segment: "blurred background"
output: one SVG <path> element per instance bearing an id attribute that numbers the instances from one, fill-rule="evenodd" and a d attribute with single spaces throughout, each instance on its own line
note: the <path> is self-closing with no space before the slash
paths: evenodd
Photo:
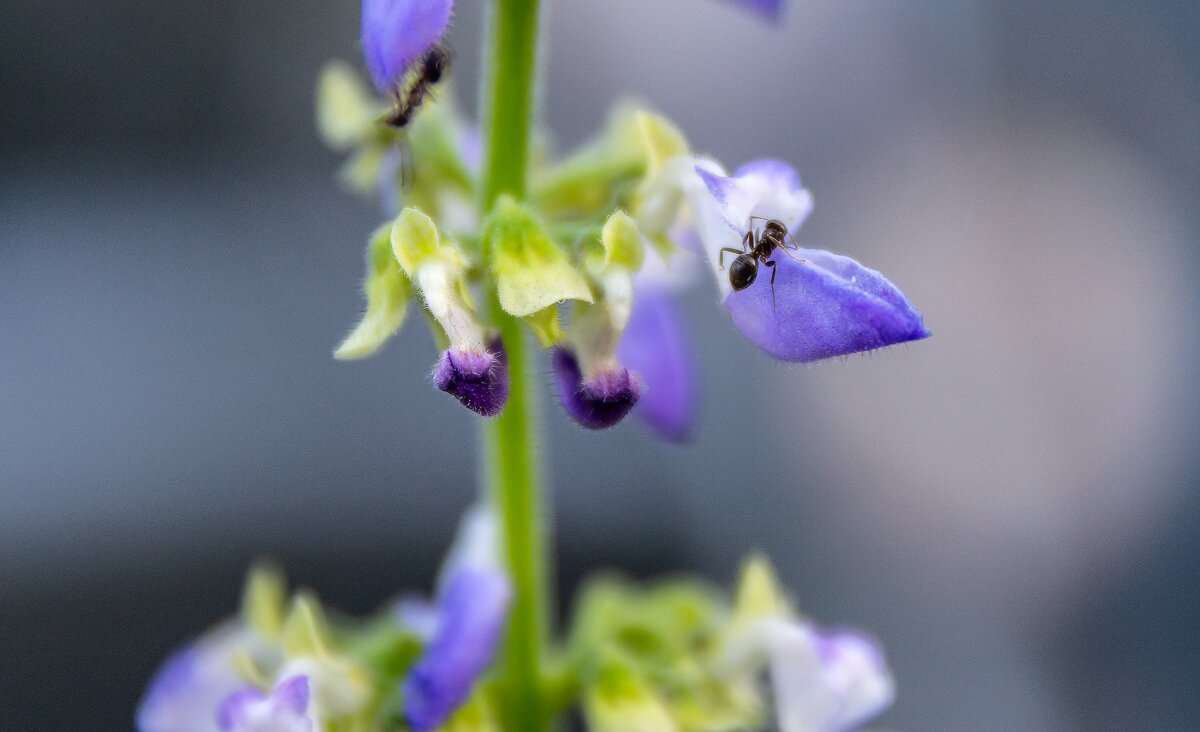
<path id="1" fill-rule="evenodd" d="M 792 2 L 777 28 L 715 0 L 549 2 L 542 115 L 563 147 L 595 132 L 613 100 L 634 94 L 678 122 L 695 146 L 733 165 L 768 154 L 796 164 L 818 201 L 799 242 L 844 252 L 890 275 L 923 311 L 934 338 L 887 352 L 804 368 L 773 363 L 736 334 L 708 289 L 687 300 L 704 395 L 696 441 L 685 447 L 661 445 L 634 419 L 603 435 L 577 429 L 545 395 L 562 597 L 594 568 L 618 565 L 641 577 L 687 568 L 728 584 L 746 551 L 767 550 L 806 611 L 821 621 L 866 626 L 884 640 L 899 681 L 899 701 L 877 727 L 902 730 L 1190 730 L 1200 714 L 1200 471 L 1195 277 L 1200 269 L 1200 4 L 1091 1 Z M 460 513 L 476 494 L 474 419 L 427 383 L 435 348 L 418 319 L 378 358 L 338 364 L 329 353 L 359 315 L 363 240 L 379 220 L 371 204 L 340 193 L 334 177 L 339 160 L 318 142 L 312 121 L 313 79 L 324 60 L 357 58 L 358 3 L 261 0 L 5 0 L 0 6 L 0 600 L 0 715 L 5 729 L 127 730 L 145 682 L 169 651 L 233 609 L 246 564 L 270 554 L 334 606 L 366 613 L 404 587 L 428 588 Z M 451 38 L 460 90 L 473 110 L 483 3 L 462 0 Z"/>

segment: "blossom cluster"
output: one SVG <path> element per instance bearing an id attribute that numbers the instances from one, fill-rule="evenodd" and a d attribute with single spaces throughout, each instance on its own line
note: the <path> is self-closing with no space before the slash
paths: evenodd
<path id="1" fill-rule="evenodd" d="M 216 627 L 169 658 L 152 681 L 137 712 L 137 732 L 380 732 L 384 730 L 498 732 L 495 696 L 488 684 L 491 662 L 509 605 L 510 584 L 497 562 L 495 518 L 486 507 L 469 511 L 442 571 L 434 601 L 408 594 L 368 619 L 328 617 L 312 592 L 302 591 L 287 599 L 283 577 L 264 567 L 250 572 L 241 615 Z M 617 577 L 596 578 L 581 592 L 567 643 L 555 651 L 549 693 L 560 708 L 578 702 L 592 731 L 713 732 L 774 726 L 785 732 L 839 732 L 852 729 L 888 706 L 895 692 L 892 678 L 876 642 L 856 631 L 820 629 L 794 611 L 765 559 L 755 556 L 746 562 L 734 597 L 694 580 L 669 580 L 644 588 Z"/>
<path id="2" fill-rule="evenodd" d="M 754 160 L 729 173 L 718 161 L 693 153 L 680 129 L 657 113 L 629 105 L 619 106 L 597 138 L 575 151 L 556 158 L 541 145 L 531 159 L 529 195 L 522 202 L 506 196 L 481 214 L 479 129 L 457 112 L 448 89 L 426 102 L 406 129 L 396 130 L 377 122 L 387 109 L 387 89 L 405 88 L 404 71 L 441 37 L 450 3 L 425 3 L 426 13 L 413 12 L 414 3 L 369 0 L 364 5 L 364 51 L 379 98 L 343 63 L 330 64 L 321 75 L 318 91 L 318 122 L 328 144 L 351 153 L 342 177 L 353 188 L 378 197 L 391 217 L 369 238 L 364 317 L 335 351 L 340 359 L 371 356 L 402 326 L 411 298 L 422 298 L 436 340 L 444 349 L 433 370 L 433 383 L 482 416 L 499 414 L 507 397 L 505 346 L 487 315 L 491 302 L 524 322 L 550 353 L 560 403 L 577 423 L 591 429 L 613 426 L 634 409 L 663 437 L 682 440 L 692 431 L 696 409 L 694 366 L 678 295 L 711 270 L 723 306 L 738 331 L 764 353 L 783 361 L 806 362 L 887 347 L 928 336 L 919 312 L 888 278 L 848 257 L 797 245 L 795 235 L 812 208 L 812 197 L 791 165 L 772 159 Z M 381 6 L 406 8 L 379 20 Z M 777 10 L 778 3 L 756 4 L 757 10 Z"/>

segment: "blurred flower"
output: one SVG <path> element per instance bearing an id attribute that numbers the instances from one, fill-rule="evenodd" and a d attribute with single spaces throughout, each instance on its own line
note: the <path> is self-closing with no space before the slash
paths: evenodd
<path id="1" fill-rule="evenodd" d="M 224 700 L 217 713 L 217 720 L 222 732 L 311 732 L 314 728 L 313 722 L 307 715 L 310 695 L 308 677 L 301 675 L 285 677 L 277 683 L 268 696 L 255 687 L 246 687 L 232 694 Z"/>
<path id="2" fill-rule="evenodd" d="M 796 616 L 783 594 L 768 563 L 763 558 L 751 558 L 743 569 L 733 623 L 726 641 L 722 664 L 730 675 L 755 676 L 764 662 L 769 672 L 778 727 L 783 732 L 846 732 L 875 716 L 892 703 L 894 696 L 894 682 L 877 645 L 857 631 L 822 631 Z"/>
<path id="3" fill-rule="evenodd" d="M 175 653 L 161 667 L 151 681 L 137 711 L 136 722 L 138 732 L 219 732 L 216 710 L 226 697 L 245 685 L 234 664 L 235 652 L 253 642 L 252 632 L 240 623 L 231 623 L 218 628 Z"/>
<path id="4" fill-rule="evenodd" d="M 713 267 L 727 312 L 743 335 L 768 354 L 782 360 L 806 362 L 871 350 L 929 336 L 920 314 L 897 287 L 879 273 L 841 255 L 795 246 L 791 236 L 812 209 L 812 199 L 792 167 L 775 160 L 756 160 L 728 177 L 711 161 L 695 167 L 697 177 L 685 183 L 705 253 Z M 758 231 L 756 220 L 778 220 L 788 231 L 786 239 L 764 263 L 751 259 L 743 266 L 771 269 L 770 280 L 760 283 L 751 271 L 749 284 L 735 291 L 721 259 L 753 246 L 753 241 L 744 246 L 746 233 Z"/>
<path id="5" fill-rule="evenodd" d="M 440 41 L 448 26 L 454 5 L 453 0 L 363 0 L 362 11 L 361 38 L 365 62 L 379 93 L 386 93 L 393 90 L 413 63 Z"/>
<path id="6" fill-rule="evenodd" d="M 645 386 L 638 404 L 637 413 L 664 438 L 677 441 L 687 440 L 694 425 L 697 400 L 694 379 L 694 358 L 687 339 L 682 315 L 670 294 L 653 287 L 635 285 L 632 312 L 617 352 L 619 359 L 636 373 Z"/>
<path id="7" fill-rule="evenodd" d="M 401 607 L 402 618 L 412 618 L 429 634 L 426 649 L 403 682 L 404 716 L 413 729 L 420 732 L 439 726 L 467 700 L 478 678 L 489 664 L 506 617 L 511 591 L 507 576 L 498 565 L 497 529 L 494 516 L 488 508 L 476 507 L 464 517 L 459 535 L 443 569 L 436 604 L 430 612 L 410 600 Z"/>

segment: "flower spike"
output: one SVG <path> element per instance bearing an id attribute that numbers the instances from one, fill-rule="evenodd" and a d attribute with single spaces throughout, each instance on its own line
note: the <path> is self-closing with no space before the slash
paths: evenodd
<path id="1" fill-rule="evenodd" d="M 361 30 L 364 59 L 377 89 L 382 95 L 392 91 L 401 81 L 405 73 L 413 63 L 441 40 L 449 24 L 454 4 L 453 0 L 363 0 Z"/>

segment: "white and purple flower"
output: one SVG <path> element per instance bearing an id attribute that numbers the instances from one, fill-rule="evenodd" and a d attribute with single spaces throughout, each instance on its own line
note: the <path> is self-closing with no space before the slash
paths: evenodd
<path id="1" fill-rule="evenodd" d="M 857 630 L 824 631 L 796 615 L 785 598 L 766 559 L 752 558 L 743 569 L 733 625 L 726 639 L 721 666 L 726 677 L 756 678 L 764 665 L 768 673 L 777 727 L 782 732 L 850 732 L 886 709 L 895 698 L 895 684 L 878 643 Z"/>
<path id="2" fill-rule="evenodd" d="M 220 626 L 172 655 L 160 668 L 151 681 L 137 711 L 136 724 L 138 732 L 218 732 L 217 708 L 227 696 L 243 687 L 245 683 L 235 667 L 235 654 L 244 651 L 253 653 L 263 644 L 252 631 L 237 621 Z"/>
<path id="3" fill-rule="evenodd" d="M 478 679 L 489 665 L 506 619 L 511 593 L 510 581 L 497 562 L 497 531 L 494 515 L 486 508 L 478 507 L 466 513 L 454 546 L 442 570 L 436 601 L 433 605 L 407 599 L 399 608 L 400 620 L 427 640 L 424 652 L 406 676 L 402 688 L 404 717 L 414 731 L 423 732 L 439 726 L 468 699 Z"/>
<path id="4" fill-rule="evenodd" d="M 314 721 L 309 715 L 310 688 L 308 676 L 295 675 L 282 678 L 267 695 L 256 687 L 247 686 L 234 692 L 225 699 L 217 711 L 216 719 L 221 732 L 314 732 Z"/>

